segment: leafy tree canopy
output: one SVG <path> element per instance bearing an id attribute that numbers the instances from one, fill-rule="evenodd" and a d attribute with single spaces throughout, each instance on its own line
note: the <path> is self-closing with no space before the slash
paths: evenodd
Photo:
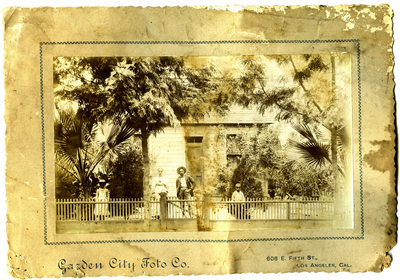
<path id="1" fill-rule="evenodd" d="M 103 121 L 110 118 L 117 122 L 123 119 L 128 119 L 130 126 L 139 130 L 144 128 L 151 133 L 157 133 L 167 126 L 174 126 L 179 125 L 183 118 L 189 118 L 198 119 L 211 110 L 222 112 L 228 109 L 224 86 L 219 80 L 214 78 L 219 75 L 213 67 L 193 68 L 186 66 L 184 59 L 177 57 L 124 57 L 102 58 L 79 58 L 55 58 L 54 63 L 54 81 L 56 85 L 55 91 L 56 97 L 77 102 L 85 118 L 93 122 Z"/>
<path id="2" fill-rule="evenodd" d="M 147 199 L 150 171 L 148 140 L 151 134 L 155 135 L 168 126 L 178 126 L 183 119 L 190 119 L 197 120 L 212 110 L 222 114 L 229 109 L 230 96 L 227 92 L 231 89 L 229 80 L 220 79 L 224 74 L 213 67 L 211 62 L 199 67 L 195 67 L 180 57 L 120 57 L 102 58 L 98 57 L 90 58 L 76 57 L 68 58 L 62 57 L 54 59 L 54 78 L 56 102 L 69 101 L 78 104 L 77 115 L 87 122 L 88 131 L 98 123 L 111 122 L 126 129 L 120 128 L 116 130 L 117 134 L 110 136 L 109 141 L 105 141 L 103 146 L 113 150 L 134 131 L 141 133 L 144 172 L 143 179 L 143 195 Z"/>

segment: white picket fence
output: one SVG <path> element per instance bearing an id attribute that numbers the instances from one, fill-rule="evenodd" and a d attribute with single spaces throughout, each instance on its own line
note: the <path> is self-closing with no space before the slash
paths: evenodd
<path id="1" fill-rule="evenodd" d="M 91 221 L 130 220 L 139 220 L 145 218 L 145 203 L 142 198 L 129 198 L 125 199 L 121 198 L 110 199 L 108 202 L 97 202 L 92 199 L 60 199 L 56 201 L 56 212 L 57 220 L 68 221 Z M 192 197 L 188 200 L 180 200 L 175 197 L 168 197 L 167 217 L 170 219 L 196 219 L 199 206 L 200 208 L 203 202 L 196 202 Z M 156 220 L 160 218 L 160 201 L 152 198 L 149 202 L 151 219 Z"/>
<path id="2" fill-rule="evenodd" d="M 167 202 L 167 219 L 196 219 L 199 214 L 201 217 L 201 210 L 203 206 L 203 201 L 196 201 L 192 196 L 190 199 L 186 200 L 179 199 L 176 197 L 168 197 Z"/>
<path id="3" fill-rule="evenodd" d="M 105 202 L 97 202 L 92 199 L 60 199 L 56 201 L 56 214 L 57 220 L 70 221 L 87 221 L 122 220 L 137 220 L 144 219 L 144 203 L 141 198 L 127 198 L 123 199 L 119 198 L 115 198 Z"/>
<path id="4" fill-rule="evenodd" d="M 244 220 L 300 220 L 309 219 L 313 220 L 326 219 L 333 219 L 335 214 L 335 205 L 340 208 L 335 215 L 337 216 L 339 212 L 340 219 L 347 219 L 351 218 L 351 204 L 342 202 L 335 204 L 333 200 L 320 200 L 309 198 L 298 200 L 249 199 L 243 202 L 234 202 L 230 200 L 215 198 L 211 198 L 207 206 L 210 211 L 210 220 L 215 221 Z M 71 199 L 60 199 L 56 201 L 56 214 L 57 220 L 64 221 L 128 221 L 141 220 L 145 219 L 145 211 L 146 203 L 141 199 L 125 198 L 123 199 L 111 199 L 106 202 L 97 202 L 93 200 Z M 165 219 L 196 219 L 203 216 L 205 204 L 203 200 L 197 200 L 193 198 L 186 200 L 182 200 L 175 197 L 167 197 L 166 210 L 167 215 Z M 160 201 L 152 199 L 148 203 L 150 210 L 150 215 L 153 220 L 160 219 Z"/>
<path id="5" fill-rule="evenodd" d="M 228 200 L 213 201 L 210 220 L 266 220 L 309 219 L 333 219 L 334 215 L 334 200 L 327 200 L 323 201 L 312 198 L 307 198 L 300 200 L 285 200 L 263 199 L 248 198 L 245 202 L 235 202 Z"/>

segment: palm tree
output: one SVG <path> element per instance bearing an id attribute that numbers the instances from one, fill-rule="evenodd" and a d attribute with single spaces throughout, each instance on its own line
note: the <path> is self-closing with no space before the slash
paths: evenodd
<path id="1" fill-rule="evenodd" d="M 330 130 L 318 126 L 312 127 L 311 125 L 303 123 L 292 124 L 292 128 L 301 136 L 301 139 L 290 139 L 289 144 L 297 153 L 299 156 L 298 163 L 304 165 L 305 168 L 314 169 L 325 167 L 329 165 L 333 165 L 332 156 L 332 147 Z M 336 163 L 337 169 L 342 176 L 346 179 L 345 167 L 348 163 L 348 152 L 347 152 L 349 143 L 348 134 L 345 130 L 345 127 L 340 127 L 337 131 L 336 135 L 337 151 L 337 159 Z"/>
<path id="2" fill-rule="evenodd" d="M 99 124 L 91 125 L 84 121 L 78 109 L 76 113 L 69 109 L 65 110 L 56 109 L 55 118 L 55 161 L 57 165 L 72 176 L 79 185 L 80 189 L 80 194 L 87 199 L 91 196 L 92 188 L 90 180 L 91 176 L 96 168 L 101 164 L 108 155 L 120 153 L 126 140 L 130 138 L 135 132 L 134 128 L 129 127 L 125 121 L 113 122 L 109 121 L 108 124 Z"/>

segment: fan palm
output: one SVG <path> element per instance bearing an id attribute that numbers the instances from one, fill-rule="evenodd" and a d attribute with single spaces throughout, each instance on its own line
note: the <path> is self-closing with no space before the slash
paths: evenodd
<path id="1" fill-rule="evenodd" d="M 293 124 L 292 127 L 298 134 L 302 136 L 302 140 L 290 139 L 289 142 L 290 146 L 301 156 L 299 161 L 309 168 L 318 168 L 327 166 L 328 164 L 332 164 L 331 155 L 331 142 L 323 140 L 323 132 L 320 128 L 311 126 L 304 123 L 297 124 Z M 337 167 L 340 173 L 345 177 L 345 173 L 341 165 L 346 164 L 346 154 L 348 142 L 346 133 L 344 127 L 338 130 L 337 136 L 338 150 L 340 161 L 337 162 Z"/>
<path id="2" fill-rule="evenodd" d="M 78 182 L 81 187 L 81 193 L 86 199 L 91 195 L 90 176 L 98 165 L 110 154 L 121 153 L 123 145 L 136 131 L 123 120 L 119 123 L 109 123 L 106 130 L 104 125 L 97 125 L 91 126 L 79 117 L 79 112 L 75 113 L 69 110 L 57 110 L 55 120 L 55 154 L 56 164 L 72 176 Z M 95 140 L 97 137 L 97 144 Z"/>

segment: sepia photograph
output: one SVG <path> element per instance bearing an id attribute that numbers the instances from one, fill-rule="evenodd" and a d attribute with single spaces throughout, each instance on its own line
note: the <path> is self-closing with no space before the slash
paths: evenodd
<path id="1" fill-rule="evenodd" d="M 247 56 L 199 56 L 113 57 L 55 57 L 53 61 L 55 190 L 56 233 L 148 232 L 169 231 L 227 231 L 267 229 L 353 228 L 353 207 L 351 127 L 351 53 L 331 53 L 327 54 L 310 54 Z"/>
<path id="2" fill-rule="evenodd" d="M 313 277 L 347 276 L 388 275 L 395 267 L 398 229 L 397 206 L 396 105 L 394 91 L 394 10 L 388 5 L 343 5 L 339 3 L 285 3 L 267 3 L 216 6 L 216 1 L 205 4 L 171 4 L 167 2 L 145 7 L 121 5 L 117 2 L 85 4 L 83 0 L 75 6 L 34 3 L 37 7 L 3 7 L 4 62 L 5 206 L 5 261 L 9 277 L 26 278 L 138 277 L 187 275 L 193 277 L 240 279 L 244 272 L 258 279 L 282 275 Z"/>

